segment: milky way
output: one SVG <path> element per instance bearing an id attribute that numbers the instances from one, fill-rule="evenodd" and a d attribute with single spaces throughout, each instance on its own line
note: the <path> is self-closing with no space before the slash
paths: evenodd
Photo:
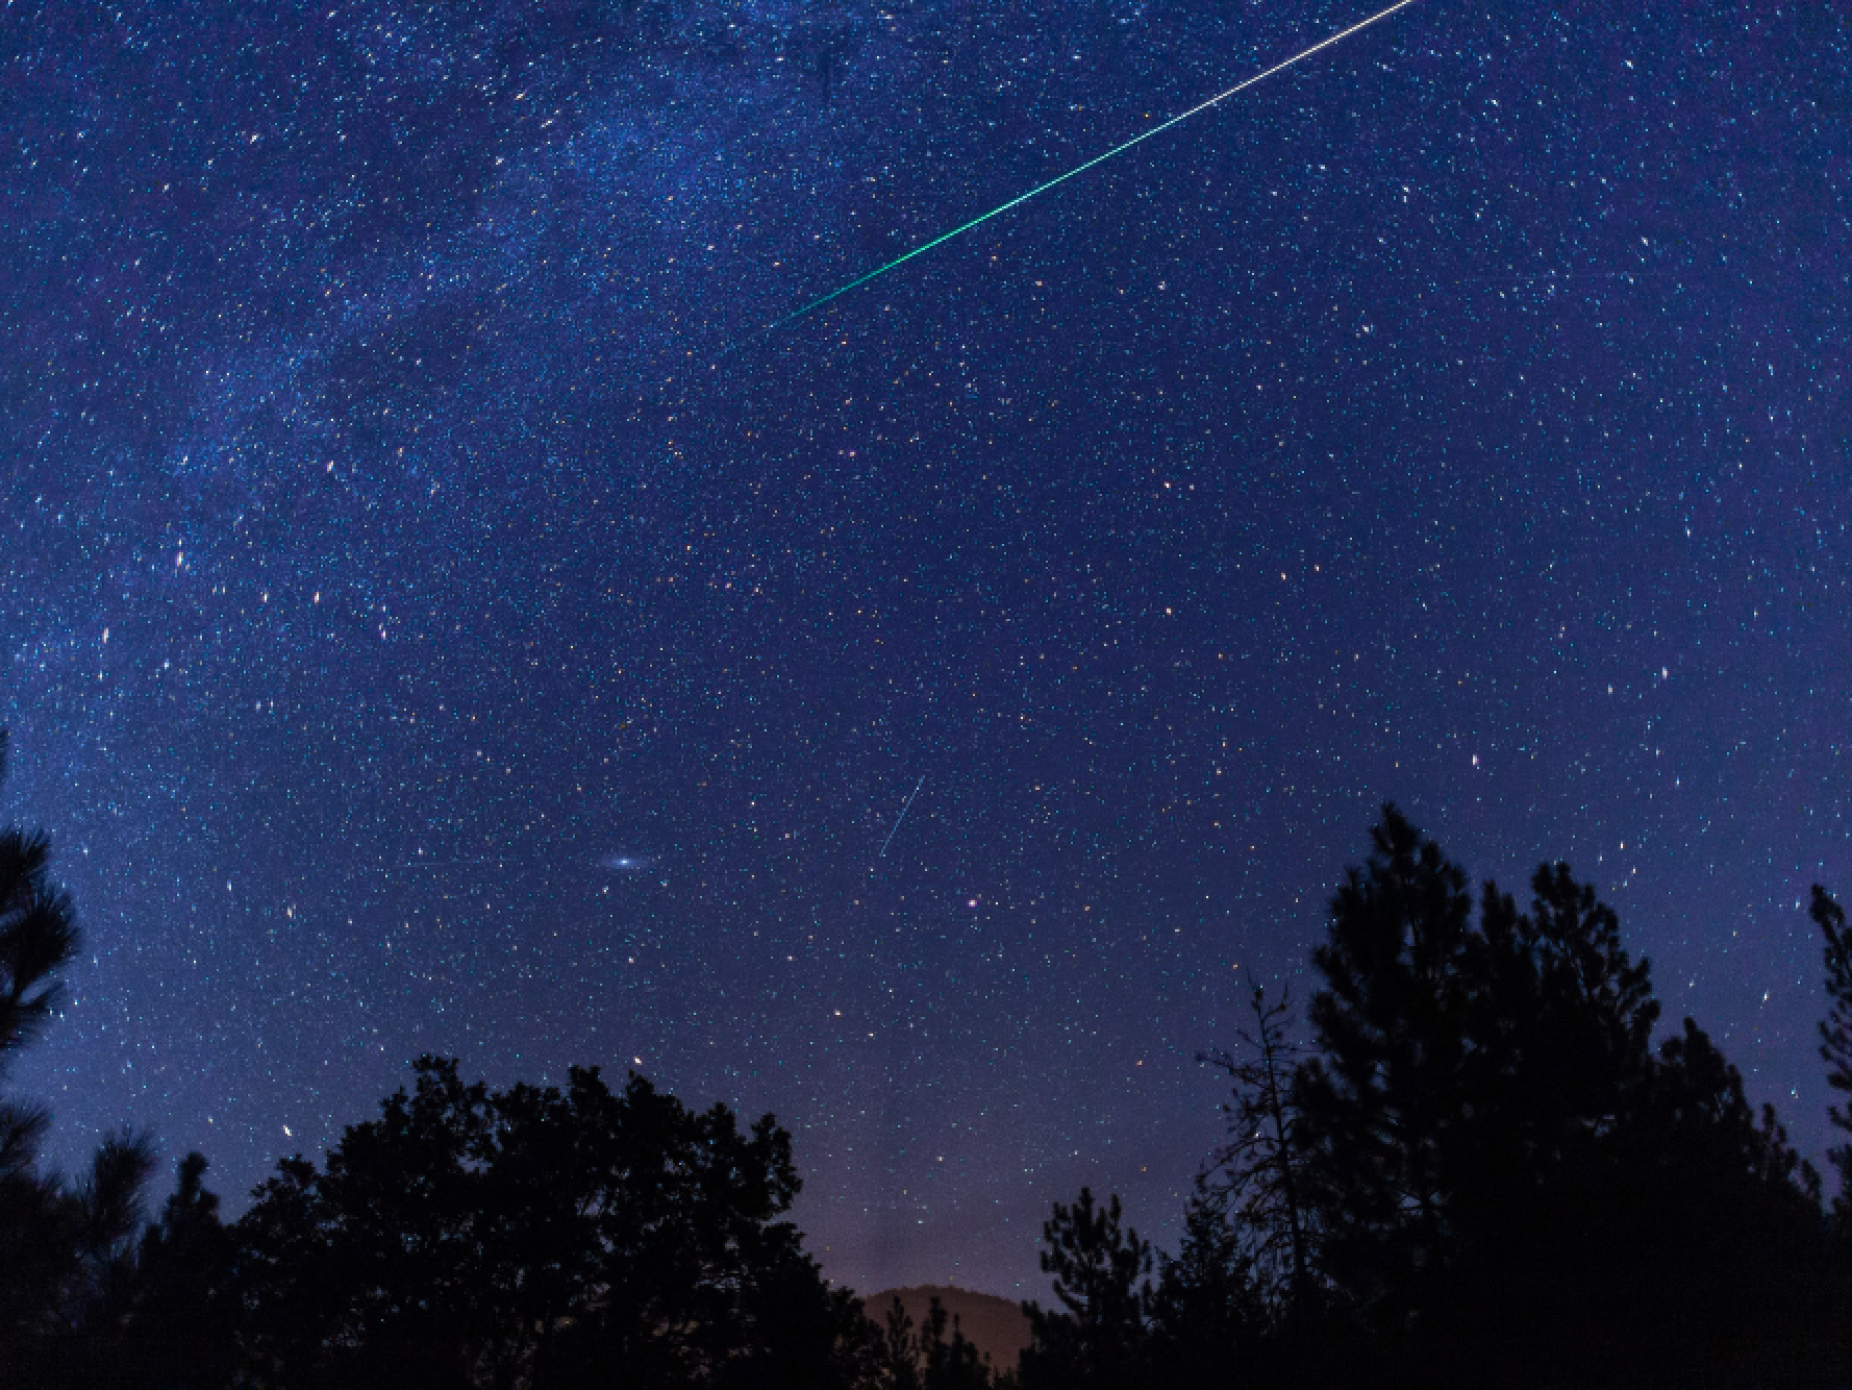
<path id="1" fill-rule="evenodd" d="M 1083 1184 L 1124 1193 L 1135 1222 L 1165 1245 L 1222 1118 L 1198 1049 L 1229 1044 L 1247 978 L 1299 983 L 1337 878 L 1390 798 L 1471 870 L 1517 888 L 1540 859 L 1565 858 L 1614 903 L 1674 1022 L 1694 1013 L 1812 1153 L 1825 1146 L 1817 945 L 1799 901 L 1815 879 L 1852 893 L 1850 588 L 1852 48 L 1822 6 L 1422 5 L 774 334 L 728 351 L 769 321 L 1366 14 L 1335 3 L 710 3 L 58 4 L 0 11 L 0 390 L 0 719 L 14 734 L 4 814 L 48 829 L 88 936 L 66 1011 L 8 1078 L 53 1106 L 62 1161 L 122 1122 L 152 1126 L 169 1158 L 201 1148 L 231 1209 L 281 1155 L 319 1152 L 434 1051 L 498 1082 L 636 1067 L 692 1103 L 774 1111 L 794 1132 L 809 1241 L 837 1280 L 1033 1290 L 1039 1221 Z"/>

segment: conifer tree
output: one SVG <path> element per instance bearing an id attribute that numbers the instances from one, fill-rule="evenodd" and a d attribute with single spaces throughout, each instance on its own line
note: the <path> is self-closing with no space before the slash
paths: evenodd
<path id="1" fill-rule="evenodd" d="M 1292 1094 L 1318 1232 L 1321 1276 L 1367 1315 L 1389 1353 L 1417 1358 L 1429 1383 L 1468 1385 L 1638 1375 L 1642 1356 L 1672 1374 L 1711 1364 L 1745 1375 L 1759 1355 L 1793 1344 L 1819 1245 L 1818 1180 L 1792 1150 L 1769 1108 L 1757 1119 L 1735 1070 L 1691 1021 L 1655 1055 L 1650 1040 L 1658 1014 L 1647 963 L 1622 949 L 1615 915 L 1561 863 L 1539 869 L 1527 913 L 1488 883 L 1474 924 L 1463 874 L 1388 807 L 1364 869 L 1350 871 L 1333 902 L 1329 936 L 1313 957 L 1326 983 L 1310 1007 L 1316 1055 L 1297 1069 Z M 1828 914 L 1829 971 L 1844 928 Z"/>
<path id="2" fill-rule="evenodd" d="M 58 972 L 78 953 L 80 938 L 70 898 L 50 882 L 50 846 L 46 835 L 11 826 L 0 830 L 0 1080 L 13 1053 L 30 1039 L 54 1012 L 62 995 Z M 5 1322 L 26 1286 L 36 1282 L 37 1259 L 19 1243 L 25 1232 L 40 1225 L 51 1193 L 40 1186 L 33 1167 L 51 1116 L 42 1106 L 8 1099 L 0 1102 L 0 1214 L 0 1322 Z M 6 730 L 0 730 L 0 781 L 4 781 L 8 741 Z"/>
<path id="3" fill-rule="evenodd" d="M 38 1149 L 50 1119 L 42 1106 L 10 1101 L 0 1104 L 0 1383 L 55 1384 L 86 1380 L 84 1365 L 110 1356 L 134 1267 L 134 1243 L 140 1232 L 144 1184 L 153 1163 L 151 1140 L 127 1130 L 107 1137 L 74 1187 L 37 1170 Z M 50 881 L 50 843 L 44 833 L 0 828 L 0 1077 L 13 1052 L 31 1039 L 54 1014 L 61 999 L 59 974 L 79 949 L 80 938 L 71 899 Z M 0 777 L 5 776 L 6 734 L 0 730 Z"/>
<path id="4" fill-rule="evenodd" d="M 1236 1220 L 1229 1219 L 1229 1193 L 1211 1187 L 1205 1175 L 1200 1175 L 1186 1209 L 1184 1237 L 1176 1257 L 1160 1256 L 1161 1271 L 1152 1301 L 1152 1382 L 1179 1390 L 1211 1390 L 1235 1383 L 1234 1366 L 1254 1360 L 1270 1327 L 1267 1306 L 1254 1275 L 1254 1260 Z"/>
<path id="5" fill-rule="evenodd" d="M 930 1300 L 928 1316 L 921 1328 L 918 1342 L 920 1363 L 923 1369 L 922 1390 L 989 1390 L 991 1379 L 989 1367 L 977 1348 L 964 1335 L 957 1317 L 950 1315 L 935 1295 Z"/>
<path id="6" fill-rule="evenodd" d="M 1827 1019 L 1820 1023 L 1820 1055 L 1826 1063 L 1829 1087 L 1841 1097 L 1852 1095 L 1852 932 L 1848 931 L 1846 915 L 1833 896 L 1817 883 L 1811 891 L 1810 916 L 1822 932 L 1829 1008 Z M 1839 1176 L 1839 1189 L 1834 1201 L 1834 1214 L 1841 1225 L 1852 1229 L 1852 1142 L 1841 1142 L 1828 1150 L 1828 1159 Z M 1838 1103 L 1829 1107 L 1829 1118 L 1834 1127 L 1852 1140 L 1852 1109 Z"/>
<path id="7" fill-rule="evenodd" d="M 1134 1390 L 1148 1383 L 1149 1322 L 1154 1295 L 1149 1280 L 1153 1262 L 1152 1247 L 1123 1222 L 1120 1200 L 1114 1193 L 1106 1206 L 1098 1206 L 1088 1187 L 1071 1207 L 1055 1202 L 1051 1219 L 1043 1225 L 1042 1271 L 1053 1275 L 1057 1309 L 1045 1309 L 1033 1301 L 1023 1304 L 1031 1325 L 1031 1342 L 1021 1357 L 1022 1390 Z"/>
<path id="8" fill-rule="evenodd" d="M 1663 1365 L 1746 1381 L 1772 1353 L 1792 1357 L 1822 1323 L 1825 1288 L 1818 1280 L 1825 1251 L 1819 1178 L 1791 1147 L 1771 1105 L 1757 1110 L 1747 1099 L 1741 1074 L 1691 1018 L 1684 1019 L 1680 1033 L 1662 1043 L 1646 1116 L 1622 1141 L 1628 1146 L 1619 1198 L 1599 1214 L 1608 1230 L 1606 1293 L 1608 1336 Z"/>
<path id="9" fill-rule="evenodd" d="M 42 832 L 27 832 L 16 826 L 0 830 L 0 1066 L 11 1052 L 30 1040 L 55 1011 L 62 993 L 57 975 L 77 952 L 80 939 L 70 898 L 51 883 L 49 875 L 50 842 Z M 5 731 L 0 729 L 0 781 L 5 775 L 7 740 Z M 18 1140 L 0 1138 L 0 1152 Z"/>
<path id="10" fill-rule="evenodd" d="M 1319 1213 L 1324 1273 L 1394 1322 L 1405 1318 L 1417 1283 L 1446 1259 L 1452 1214 L 1445 1189 L 1445 1152 L 1465 1088 L 1471 909 L 1464 874 L 1390 805 L 1372 832 L 1373 853 L 1363 868 L 1349 870 L 1333 901 L 1327 939 L 1313 954 L 1327 986 L 1314 995 L 1309 1012 L 1319 1053 L 1296 1071 L 1292 1102 L 1299 1115 L 1311 1203 Z"/>
<path id="11" fill-rule="evenodd" d="M 219 1197 L 203 1185 L 208 1162 L 200 1153 L 190 1153 L 180 1162 L 176 1190 L 168 1197 L 160 1221 L 147 1229 L 140 1246 L 124 1345 L 124 1360 L 147 1385 L 204 1390 L 229 1384 L 236 1368 L 234 1310 L 230 1280 L 234 1250 L 231 1233 L 219 1217 Z"/>
<path id="12" fill-rule="evenodd" d="M 880 1390 L 923 1390 L 919 1341 L 915 1326 L 900 1297 L 896 1293 L 885 1315 L 880 1352 Z"/>
<path id="13" fill-rule="evenodd" d="M 1200 1177 L 1189 1220 L 1207 1222 L 1210 1207 L 1225 1226 L 1232 1221 L 1275 1308 L 1303 1304 L 1311 1295 L 1313 1280 L 1311 1213 L 1305 1201 L 1299 1115 L 1290 1097 L 1298 1050 L 1286 1037 L 1291 1011 L 1289 996 L 1267 1004 L 1263 986 L 1254 984 L 1249 1001 L 1254 1018 L 1253 1031 L 1236 1030 L 1242 1054 L 1220 1050 L 1198 1055 L 1230 1075 L 1234 1096 L 1224 1105 L 1230 1139 L 1213 1157 L 1209 1174 Z M 1206 1240 L 1212 1232 L 1205 1225 L 1200 1233 Z"/>
<path id="14" fill-rule="evenodd" d="M 990 1362 L 965 1336 L 957 1316 L 949 1313 L 937 1296 L 931 1296 L 925 1321 L 916 1328 L 899 1296 L 895 1294 L 886 1313 L 879 1346 L 877 1382 L 880 1390 L 990 1390 L 994 1383 Z"/>

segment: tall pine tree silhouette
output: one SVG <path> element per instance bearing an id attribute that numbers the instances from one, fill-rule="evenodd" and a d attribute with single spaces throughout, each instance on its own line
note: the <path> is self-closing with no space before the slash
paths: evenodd
<path id="1" fill-rule="evenodd" d="M 1293 1098 L 1303 1140 L 1309 1201 L 1319 1212 L 1323 1272 L 1390 1326 L 1400 1326 L 1415 1317 L 1420 1284 L 1448 1259 L 1453 1212 L 1445 1191 L 1446 1149 L 1466 1089 L 1468 984 L 1471 906 L 1464 876 L 1391 805 L 1372 832 L 1373 853 L 1363 868 L 1349 870 L 1332 903 L 1327 939 L 1313 954 L 1325 982 L 1308 1009 L 1318 1051 L 1297 1070 Z"/>
<path id="2" fill-rule="evenodd" d="M 1207 1203 L 1234 1226 L 1264 1290 L 1279 1312 L 1304 1307 L 1313 1295 L 1312 1215 L 1306 1199 L 1299 1111 L 1290 1101 L 1298 1050 L 1285 1033 L 1291 1016 L 1290 996 L 1268 1004 L 1263 986 L 1254 984 L 1249 1002 L 1254 1018 L 1253 1030 L 1237 1029 L 1241 1053 L 1220 1050 L 1199 1054 L 1199 1058 L 1224 1070 L 1233 1082 L 1233 1097 L 1224 1105 L 1230 1138 L 1214 1156 L 1190 1208 L 1193 1220 L 1198 1207 Z"/>
<path id="3" fill-rule="evenodd" d="M 36 1159 L 50 1116 L 42 1106 L 10 1100 L 0 1104 L 0 1383 L 52 1385 L 92 1381 L 114 1353 L 115 1329 L 129 1299 L 146 1182 L 153 1165 L 152 1143 L 146 1136 L 126 1131 L 109 1137 L 97 1149 L 86 1172 L 71 1186 L 39 1171 Z M 78 951 L 80 939 L 71 899 L 50 880 L 50 843 L 43 833 L 8 827 L 0 831 L 0 1078 L 13 1054 L 53 1018 L 61 998 L 59 974 Z M 0 778 L 4 777 L 8 739 L 0 730 Z"/>
<path id="4" fill-rule="evenodd" d="M 1085 1186 L 1072 1207 L 1055 1202 L 1052 1217 L 1043 1227 L 1042 1271 L 1051 1274 L 1058 1308 L 1045 1309 L 1033 1301 L 1023 1304 L 1031 1325 L 1031 1342 L 1020 1358 L 1022 1390 L 1135 1390 L 1149 1383 L 1148 1352 L 1153 1293 L 1149 1278 L 1153 1264 L 1153 1249 L 1124 1220 L 1117 1194 L 1100 1207 Z"/>

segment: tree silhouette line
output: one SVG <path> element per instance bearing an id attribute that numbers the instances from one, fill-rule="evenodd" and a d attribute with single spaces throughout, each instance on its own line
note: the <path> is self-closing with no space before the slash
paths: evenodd
<path id="1" fill-rule="evenodd" d="M 1333 897 L 1300 1042 L 1291 1001 L 1251 990 L 1252 1025 L 1201 1059 L 1228 1076 L 1227 1140 L 1196 1177 L 1176 1254 L 1159 1252 L 1126 1223 L 1118 1196 L 1054 1202 L 1039 1254 L 1054 1300 L 1024 1304 L 1032 1337 L 1017 1367 L 994 1367 L 936 1300 L 917 1326 L 897 1299 L 883 1311 L 828 1283 L 787 1214 L 800 1187 L 789 1134 L 768 1115 L 747 1127 L 724 1105 L 696 1113 L 634 1072 L 615 1088 L 594 1068 L 572 1068 L 565 1087 L 465 1083 L 455 1059 L 419 1058 L 412 1079 L 316 1163 L 286 1158 L 236 1222 L 223 1221 L 200 1154 L 187 1155 L 158 1218 L 147 1216 L 153 1140 L 128 1130 L 107 1138 L 75 1181 L 41 1171 L 44 1108 L 0 1103 L 0 1385 L 195 1390 L 628 1387 L 637 1390 L 1207 1390 L 1279 1386 L 1840 1386 L 1852 1380 L 1852 1111 L 1833 1106 L 1835 1198 L 1695 1021 L 1658 1043 L 1649 965 L 1622 948 L 1616 915 L 1560 863 L 1537 870 L 1527 908 L 1489 882 L 1480 889 L 1391 806 Z M 0 830 L 0 1067 L 57 1012 L 59 973 L 79 947 L 72 902 L 53 885 L 45 836 Z M 1809 911 L 1823 938 L 1828 1007 L 1820 1048 L 1834 1092 L 1852 1093 L 1852 934 L 1835 899 L 1816 886 Z"/>

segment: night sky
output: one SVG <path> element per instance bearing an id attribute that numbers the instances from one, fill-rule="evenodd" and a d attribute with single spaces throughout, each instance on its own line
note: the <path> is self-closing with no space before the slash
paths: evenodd
<path id="1" fill-rule="evenodd" d="M 1836 5 L 1428 0 L 775 332 L 779 316 L 1367 15 L 1350 0 L 396 0 L 251 3 L 12 0 L 0 19 L 0 719 L 14 737 L 0 817 L 47 828 L 88 937 L 64 1013 L 7 1079 L 55 1108 L 62 1165 L 122 1122 L 152 1127 L 168 1160 L 201 1148 L 232 1212 L 280 1156 L 316 1157 L 433 1051 L 500 1085 L 590 1063 L 786 1123 L 806 1185 L 796 1215 L 830 1276 L 862 1290 L 931 1279 L 1005 1294 L 1035 1291 L 1038 1223 L 1084 1183 L 1124 1194 L 1134 1222 L 1172 1249 L 1193 1173 L 1221 1135 L 1221 1084 L 1194 1054 L 1232 1041 L 1249 978 L 1307 991 L 1329 894 L 1390 799 L 1472 872 L 1520 890 L 1539 860 L 1565 858 L 1613 903 L 1674 1024 L 1692 1012 L 1816 1158 L 1826 1143 L 1819 948 L 1800 901 L 1816 879 L 1852 894 L 1852 337 L 1852 41 Z"/>

